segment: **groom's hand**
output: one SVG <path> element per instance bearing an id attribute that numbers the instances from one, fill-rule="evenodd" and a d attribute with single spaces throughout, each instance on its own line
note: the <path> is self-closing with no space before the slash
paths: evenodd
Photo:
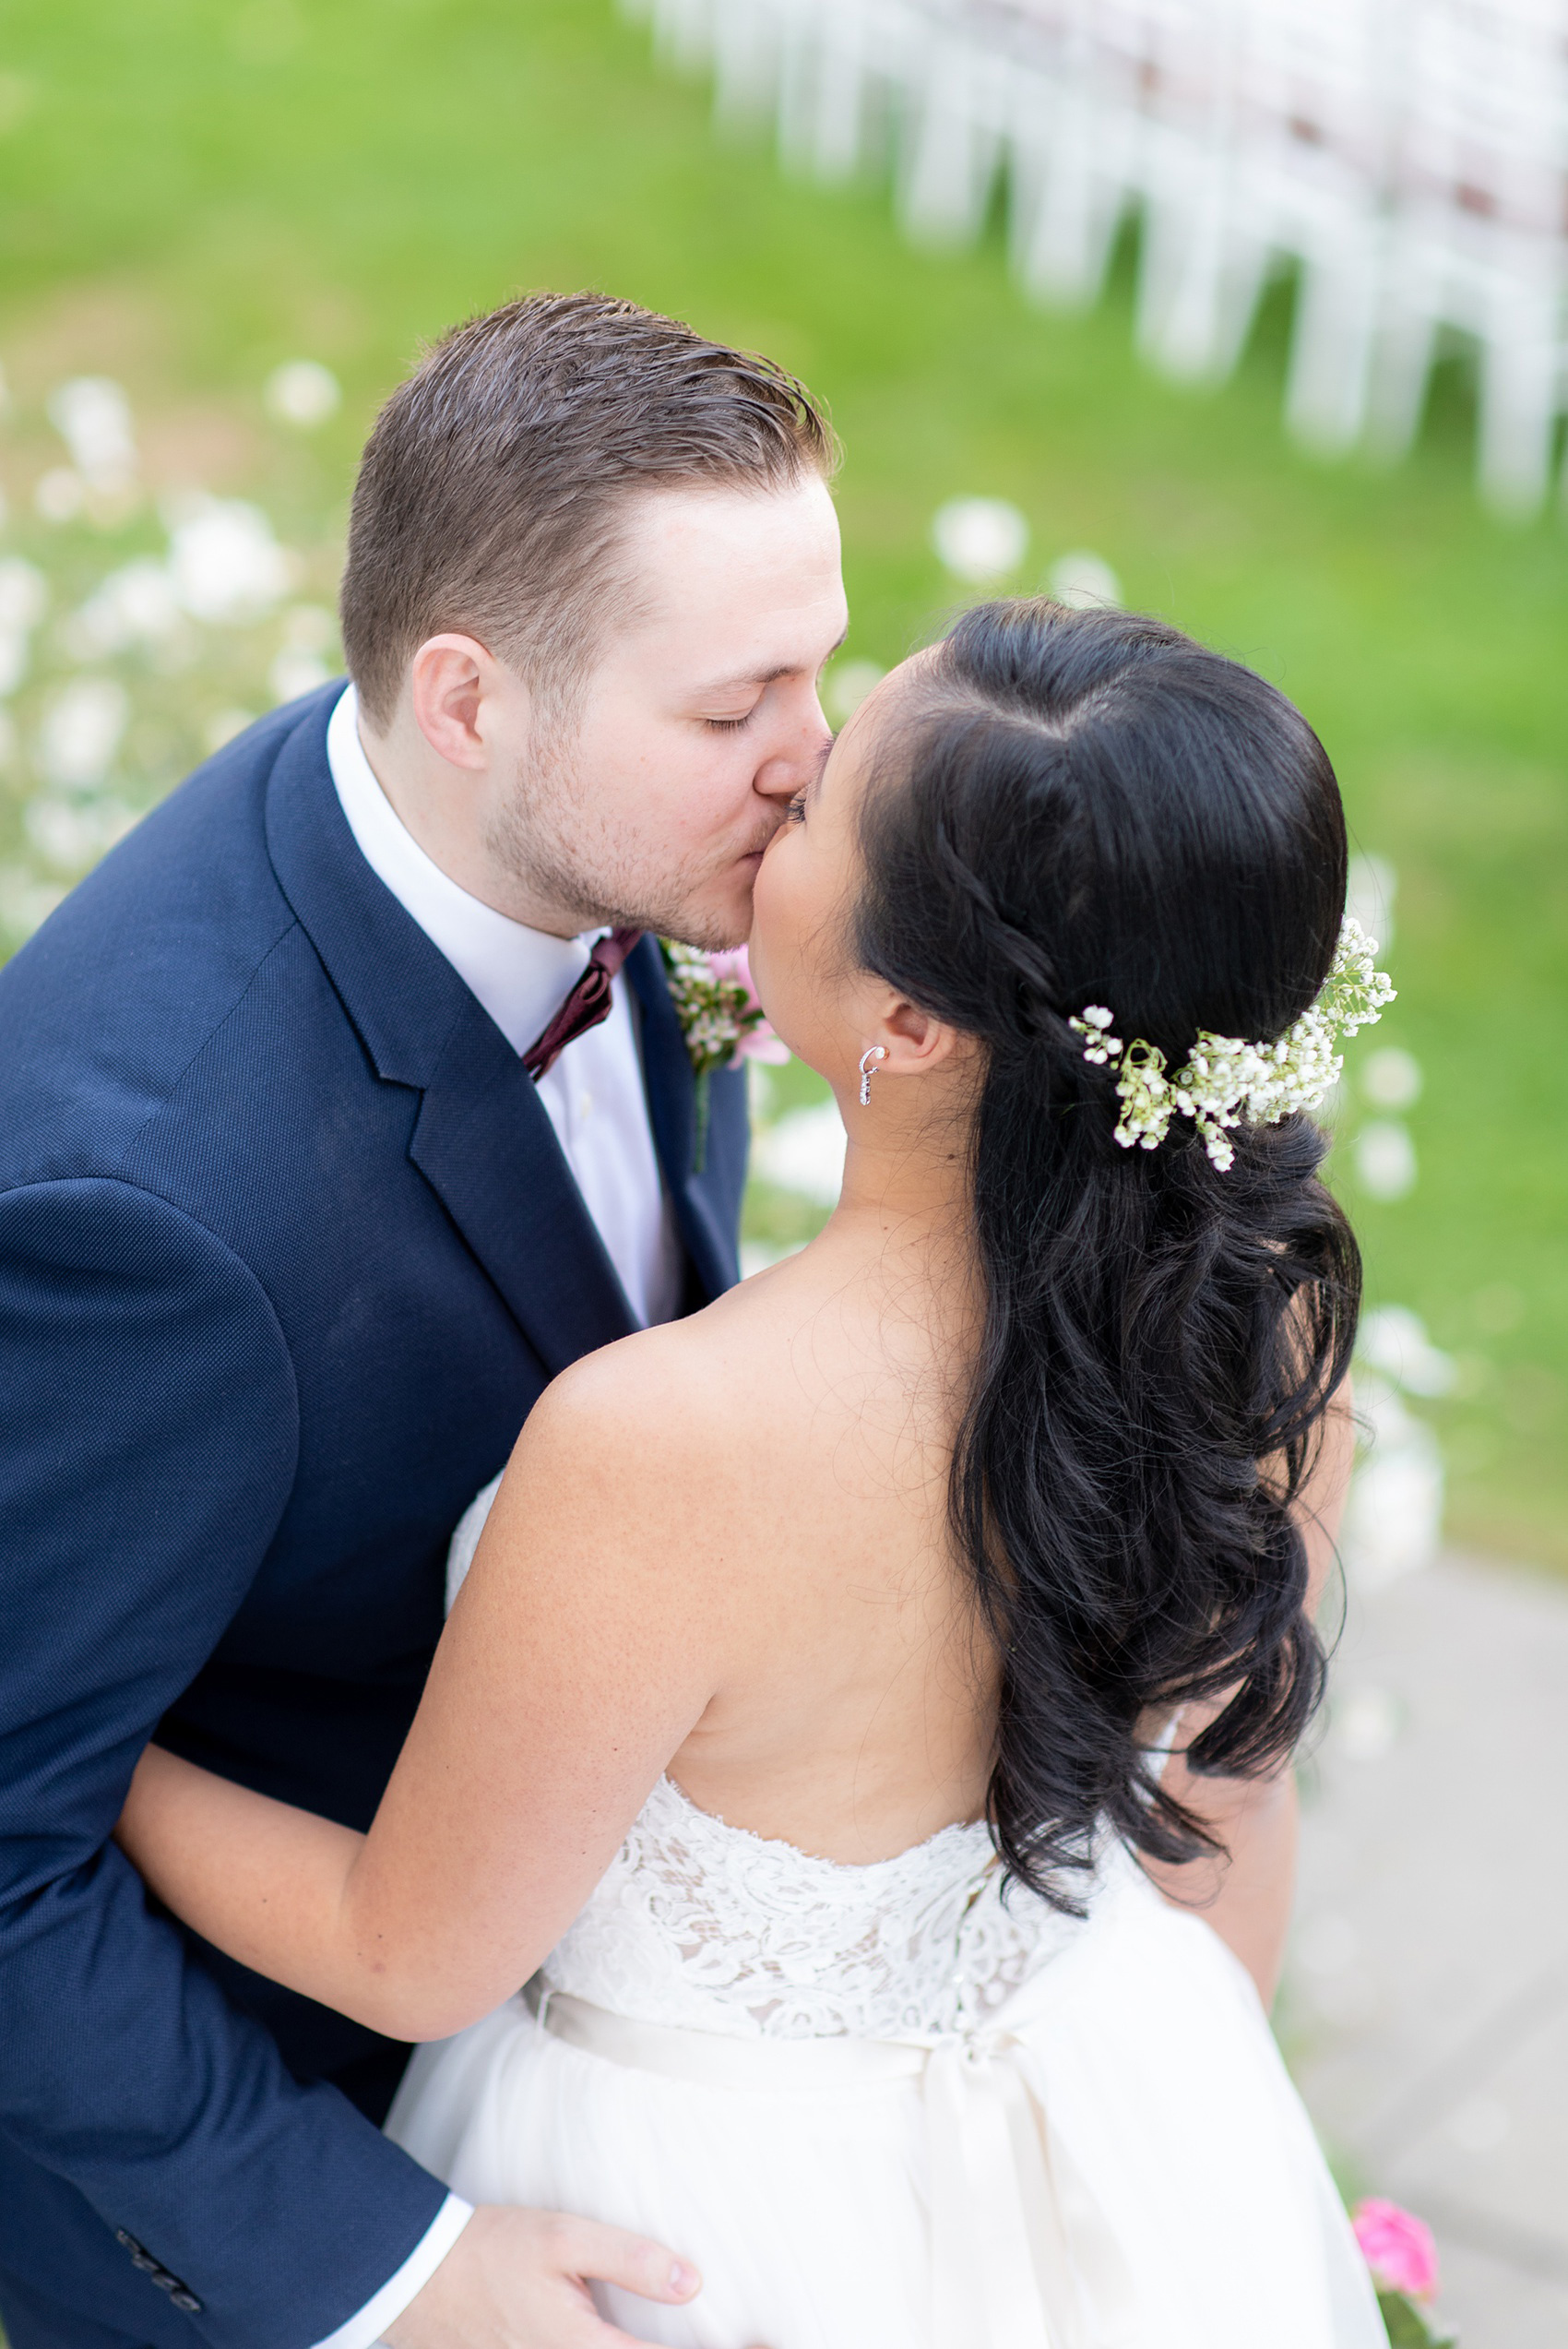
<path id="1" fill-rule="evenodd" d="M 651 2241 L 598 2223 L 563 2214 L 506 2206 L 481 2206 L 426 2284 L 383 2335 L 390 2349 L 638 2349 L 635 2341 L 600 2317 L 590 2296 L 588 2279 L 599 2279 L 663 2304 L 684 2304 L 700 2290 L 701 2279 L 695 2268 Z"/>

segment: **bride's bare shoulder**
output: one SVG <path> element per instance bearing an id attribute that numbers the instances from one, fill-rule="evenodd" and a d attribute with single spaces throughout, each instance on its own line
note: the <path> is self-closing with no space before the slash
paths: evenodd
<path id="1" fill-rule="evenodd" d="M 636 1333 L 585 1357 L 558 1377 L 535 1406 L 519 1440 L 518 1458 L 567 1472 L 591 1464 L 599 1485 L 683 1477 L 700 1461 L 707 1490 L 723 1482 L 719 1470 L 731 1446 L 749 1434 L 754 1442 L 769 1388 L 776 1391 L 779 1355 L 788 1351 L 788 1333 L 776 1299 L 760 1294 L 771 1282 L 766 1276 L 722 1297 L 702 1312 Z"/>

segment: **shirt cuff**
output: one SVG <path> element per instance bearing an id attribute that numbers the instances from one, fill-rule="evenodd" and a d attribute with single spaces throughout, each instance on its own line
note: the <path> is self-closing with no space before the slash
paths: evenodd
<path id="1" fill-rule="evenodd" d="M 449 2193 L 438 2214 L 412 2253 L 367 2304 L 324 2340 L 313 2345 L 315 2349 L 374 2349 L 386 2327 L 403 2312 L 444 2260 L 472 2215 L 474 2207 L 457 2195 Z"/>

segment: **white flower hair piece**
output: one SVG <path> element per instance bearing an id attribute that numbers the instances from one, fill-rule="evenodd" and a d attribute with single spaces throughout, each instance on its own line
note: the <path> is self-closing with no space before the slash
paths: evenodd
<path id="1" fill-rule="evenodd" d="M 1126 1043 L 1111 1032 L 1114 1015 L 1102 1006 L 1091 1006 L 1067 1024 L 1085 1038 L 1084 1060 L 1115 1068 L 1122 1110 L 1114 1139 L 1123 1148 L 1156 1149 L 1165 1138 L 1173 1115 L 1188 1116 L 1204 1137 L 1206 1154 L 1218 1170 L 1229 1169 L 1235 1154 L 1227 1131 L 1244 1122 L 1269 1124 L 1320 1106 L 1344 1067 L 1336 1043 L 1377 1021 L 1396 993 L 1388 977 L 1374 968 L 1378 944 L 1347 915 L 1328 975 L 1315 1001 L 1277 1042 L 1253 1043 L 1201 1031 L 1188 1062 L 1172 1076 L 1159 1049 L 1140 1039 Z"/>

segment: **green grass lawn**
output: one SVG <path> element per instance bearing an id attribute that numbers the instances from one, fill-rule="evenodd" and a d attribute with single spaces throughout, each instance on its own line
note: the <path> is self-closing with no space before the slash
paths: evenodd
<path id="1" fill-rule="evenodd" d="M 887 663 L 939 626 L 952 595 L 927 542 L 933 507 L 961 492 L 1008 496 L 1031 521 L 1030 585 L 1067 549 L 1092 547 L 1116 568 L 1127 596 L 1257 666 L 1301 702 L 1338 765 L 1359 843 L 1397 869 L 1396 1007 L 1378 1035 L 1415 1054 L 1426 1083 L 1410 1118 L 1420 1180 L 1396 1205 L 1358 1198 L 1348 1151 L 1340 1177 L 1365 1239 L 1372 1298 L 1414 1308 L 1462 1365 L 1458 1392 L 1440 1407 L 1455 1536 L 1499 1552 L 1568 1567 L 1568 1121 L 1561 1026 L 1568 1002 L 1568 549 L 1561 518 L 1509 531 L 1484 518 L 1469 490 L 1470 410 L 1460 368 L 1444 374 L 1416 458 L 1395 474 L 1317 468 L 1289 452 L 1278 424 L 1288 296 L 1279 291 L 1233 384 L 1202 398 L 1149 379 L 1131 358 L 1126 276 L 1095 316 L 1069 320 L 1028 309 L 1007 282 L 998 232 L 979 253 L 931 258 L 901 245 L 880 186 L 829 192 L 785 181 L 766 147 L 716 142 L 702 89 L 668 78 L 604 0 L 12 0 L 0 38 L 0 347 L 14 392 L 0 462 L 13 513 L 5 548 L 42 565 L 65 608 L 113 564 L 163 542 L 150 509 L 103 531 L 34 519 L 31 482 L 61 455 L 42 403 L 64 375 L 109 373 L 132 391 L 150 478 L 259 498 L 303 557 L 301 594 L 328 600 L 354 455 L 374 407 L 428 335 L 526 286 L 600 283 L 774 352 L 827 396 L 847 448 L 841 493 L 857 656 Z M 208 631 L 184 667 L 120 662 L 137 699 L 121 795 L 137 805 L 176 779 L 220 709 L 265 707 L 266 641 L 256 632 Z M 327 362 L 345 386 L 340 414 L 309 438 L 267 423 L 259 388 L 277 363 L 303 354 Z M 70 658 L 46 627 L 33 677 L 14 698 L 19 738 L 0 814 L 0 853 L 23 872 L 30 732 Z M 756 1226 L 782 1237 L 789 1203 L 759 1197 Z"/>

